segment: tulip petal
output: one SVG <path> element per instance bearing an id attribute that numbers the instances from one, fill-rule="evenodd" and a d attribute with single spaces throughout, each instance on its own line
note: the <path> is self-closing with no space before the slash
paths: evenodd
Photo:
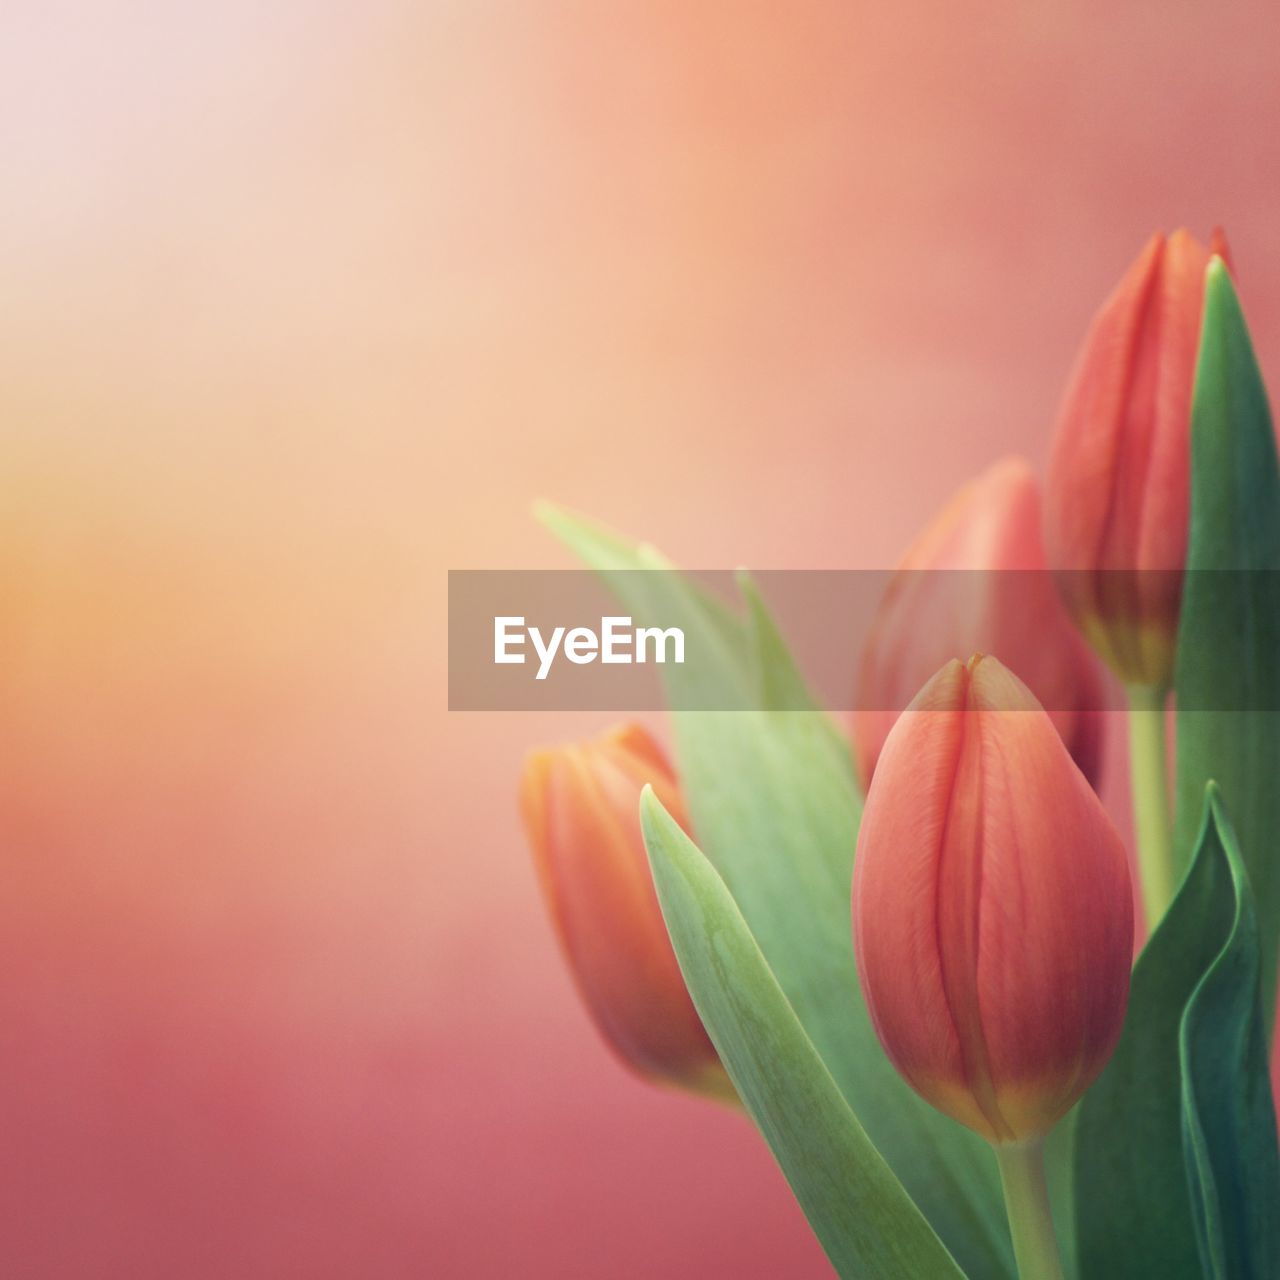
<path id="1" fill-rule="evenodd" d="M 1096 712 L 1102 697 L 1097 664 L 1068 617 L 1047 568 L 1041 533 L 1041 502 L 1035 474 L 1025 459 L 1006 457 L 965 486 L 918 536 L 901 561 L 882 602 L 862 656 L 853 729 L 860 776 L 869 783 L 884 742 L 898 715 L 933 673 L 949 659 L 977 651 L 993 654 L 1018 674 L 1047 709 L 1081 769 L 1092 782 L 1097 780 L 1101 755 L 1100 726 Z"/>
<path id="2" fill-rule="evenodd" d="M 995 659 L 975 656 L 966 665 L 953 660 L 928 683 L 889 736 L 863 818 L 852 896 L 859 974 L 877 1032 L 897 1069 L 934 1105 L 997 1144 L 1043 1136 L 1063 1116 L 1102 1067 L 1121 1029 L 1132 944 L 1132 897 L 1123 845 L 1092 790 L 1072 763 L 1051 721 L 1019 680 Z"/>
<path id="3" fill-rule="evenodd" d="M 1051 452 L 1046 497 L 1045 537 L 1048 556 L 1070 610 L 1097 651 L 1126 683 L 1166 688 L 1171 677 L 1188 527 L 1188 443 L 1192 390 L 1209 250 L 1183 229 L 1168 237 L 1155 235 L 1094 318 L 1064 397 Z"/>
<path id="4" fill-rule="evenodd" d="M 683 808 L 672 772 L 652 738 L 637 726 L 627 726 L 594 741 L 533 752 L 525 765 L 521 789 L 521 808 L 543 894 L 573 978 L 600 1032 L 626 1065 L 649 1079 L 719 1096 L 726 1091 L 723 1073 L 686 990 L 663 924 L 639 829 L 637 806 L 641 790 L 649 783 L 660 791 L 666 804 L 683 818 Z"/>

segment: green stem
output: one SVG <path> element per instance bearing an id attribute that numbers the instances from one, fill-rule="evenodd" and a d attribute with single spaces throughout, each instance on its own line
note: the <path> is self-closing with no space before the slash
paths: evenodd
<path id="1" fill-rule="evenodd" d="M 1043 1138 L 1025 1142 L 994 1145 L 998 1163 L 1020 1280 L 1062 1280 L 1063 1274 L 1057 1240 L 1055 1235 L 1045 1176 Z"/>
<path id="2" fill-rule="evenodd" d="M 1170 803 L 1168 789 L 1164 708 L 1167 694 L 1166 689 L 1131 685 L 1128 689 L 1129 703 L 1131 783 L 1142 895 L 1149 932 L 1155 929 L 1171 901 L 1175 890 Z"/>

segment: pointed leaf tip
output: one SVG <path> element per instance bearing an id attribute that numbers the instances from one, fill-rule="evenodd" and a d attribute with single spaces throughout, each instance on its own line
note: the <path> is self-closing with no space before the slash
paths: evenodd
<path id="1" fill-rule="evenodd" d="M 653 789 L 652 784 L 646 783 L 640 793 L 639 806 L 642 823 L 645 819 L 652 821 L 657 814 L 665 812 Z"/>

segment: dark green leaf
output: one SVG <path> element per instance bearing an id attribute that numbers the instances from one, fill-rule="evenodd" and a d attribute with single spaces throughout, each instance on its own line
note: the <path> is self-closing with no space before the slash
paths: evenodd
<path id="1" fill-rule="evenodd" d="M 821 1243 L 841 1277 L 887 1280 L 963 1280 L 963 1274 L 864 1132 L 801 1026 L 721 878 L 648 789 L 641 802 L 642 822 L 658 893 L 680 964 L 696 1006 L 745 1105 L 765 1136 Z"/>
<path id="2" fill-rule="evenodd" d="M 1255 909 L 1240 851 L 1215 795 L 1211 801 L 1218 854 L 1229 870 L 1230 883 L 1216 886 L 1217 911 L 1230 915 L 1228 940 L 1191 997 L 1182 1020 L 1179 1043 L 1182 1090 L 1183 1142 L 1190 1182 L 1193 1216 L 1206 1274 L 1220 1280 L 1280 1277 L 1280 1166 L 1260 993 L 1259 939 Z"/>
<path id="3" fill-rule="evenodd" d="M 1280 473 L 1268 401 L 1240 307 L 1226 269 L 1217 262 L 1209 269 L 1191 426 L 1191 508 L 1187 571 L 1181 617 L 1175 685 L 1178 705 L 1177 815 L 1176 846 L 1183 868 L 1189 862 L 1207 780 L 1216 779 L 1233 817 L 1258 907 L 1263 974 L 1263 998 L 1269 1022 L 1273 1015 L 1280 918 L 1280 567 Z"/>
<path id="4" fill-rule="evenodd" d="M 1259 989 L 1258 937 L 1252 897 L 1236 840 L 1217 794 L 1211 786 L 1190 871 L 1175 900 L 1135 966 L 1125 1029 L 1112 1061 L 1080 1105 L 1076 1136 L 1076 1208 L 1081 1275 L 1129 1280 L 1272 1280 L 1280 1274 L 1280 1235 L 1277 1231 L 1280 1183 Z"/>

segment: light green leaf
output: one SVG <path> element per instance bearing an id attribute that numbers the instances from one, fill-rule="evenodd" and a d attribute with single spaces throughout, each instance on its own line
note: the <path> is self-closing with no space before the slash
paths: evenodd
<path id="1" fill-rule="evenodd" d="M 847 745 L 828 716 L 815 708 L 762 602 L 748 584 L 748 616 L 740 620 L 678 572 L 653 572 L 656 553 L 637 548 L 627 553 L 619 539 L 565 513 L 544 508 L 542 518 L 589 566 L 602 573 L 641 625 L 684 626 L 687 652 L 719 647 L 718 694 L 731 701 L 709 699 L 701 682 L 675 666 L 664 667 L 673 712 L 679 770 L 697 839 L 727 886 L 801 1025 L 861 1124 L 962 1267 L 983 1279 L 1013 1276 L 1012 1252 L 995 1164 L 983 1140 L 933 1110 L 900 1079 L 877 1040 L 858 985 L 852 943 L 850 908 L 852 862 L 862 805 Z M 730 711 L 689 710 L 710 705 L 756 708 Z"/>
<path id="2" fill-rule="evenodd" d="M 814 1230 L 840 1276 L 884 1280 L 962 1280 L 961 1271 L 864 1132 L 802 1028 L 723 881 L 648 788 L 641 801 L 642 825 L 660 900 L 681 968 L 699 1013 L 742 1100 L 768 1142 Z"/>
<path id="3" fill-rule="evenodd" d="M 1175 681 L 1178 706 L 1176 847 L 1184 868 L 1189 860 L 1199 823 L 1205 784 L 1215 778 L 1234 820 L 1258 908 L 1264 1003 L 1269 1023 L 1274 1013 L 1280 919 L 1280 655 L 1280 472 L 1267 397 L 1238 300 L 1226 269 L 1218 261 L 1209 268 L 1192 416 L 1190 532 Z"/>
<path id="4" fill-rule="evenodd" d="M 1081 1103 L 1076 1134 L 1076 1205 L 1081 1274 L 1127 1280 L 1273 1280 L 1280 1272 L 1280 1177 L 1260 999 L 1258 936 L 1253 901 L 1238 845 L 1215 789 L 1210 786 L 1191 871 L 1135 966 L 1125 1029 L 1112 1061 Z"/>

